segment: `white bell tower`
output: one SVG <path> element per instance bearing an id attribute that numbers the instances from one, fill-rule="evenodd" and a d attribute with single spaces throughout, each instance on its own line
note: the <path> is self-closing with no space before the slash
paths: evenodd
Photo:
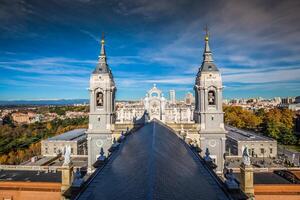
<path id="1" fill-rule="evenodd" d="M 204 153 L 207 147 L 211 157 L 217 165 L 217 172 L 222 172 L 224 163 L 224 158 L 225 148 L 226 132 L 224 128 L 224 115 L 222 107 L 222 90 L 223 90 L 221 74 L 217 67 L 213 62 L 212 54 L 208 43 L 209 39 L 208 33 L 207 31 L 205 38 L 205 47 L 203 55 L 203 61 L 197 75 L 194 88 L 195 92 L 195 109 L 194 118 L 195 122 L 199 124 L 200 142 L 200 147 Z"/>
<path id="2" fill-rule="evenodd" d="M 88 171 L 90 172 L 94 171 L 92 166 L 99 155 L 100 150 L 102 147 L 106 155 L 108 151 L 112 143 L 112 132 L 114 128 L 115 118 L 115 97 L 116 89 L 115 84 L 111 70 L 107 64 L 105 48 L 104 43 L 105 45 L 104 36 L 101 41 L 101 50 L 96 67 L 90 77 L 90 86 L 89 90 L 90 94 L 90 103 L 89 124 L 87 132 L 88 150 Z"/>

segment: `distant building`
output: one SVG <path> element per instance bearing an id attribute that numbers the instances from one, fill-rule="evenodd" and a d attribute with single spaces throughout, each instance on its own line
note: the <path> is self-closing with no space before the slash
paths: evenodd
<path id="1" fill-rule="evenodd" d="M 167 101 L 163 95 L 162 91 L 155 85 L 147 92 L 146 97 L 142 101 L 136 102 L 122 102 L 117 103 L 116 110 L 117 116 L 116 123 L 132 123 L 136 119 L 141 118 L 146 109 L 151 119 L 155 118 L 164 122 L 169 123 L 181 123 L 183 122 L 192 123 L 193 119 L 193 113 L 194 107 L 190 105 L 186 105 L 185 102 L 176 102 L 174 105 L 171 101 Z M 191 97 L 192 101 L 193 101 L 193 96 Z"/>
<path id="2" fill-rule="evenodd" d="M 299 96 L 295 98 L 288 97 L 283 99 L 282 100 L 282 104 L 279 105 L 279 107 L 283 108 L 287 108 L 294 111 L 299 111 L 300 109 L 300 96 Z"/>
<path id="3" fill-rule="evenodd" d="M 282 102 L 280 103 L 285 104 L 291 104 L 295 102 L 295 98 L 293 97 L 285 97 L 287 98 L 282 98 Z"/>
<path id="4" fill-rule="evenodd" d="M 86 132 L 85 134 L 86 129 L 75 129 L 71 131 L 69 131 L 64 133 L 42 141 L 41 144 L 41 154 L 44 156 L 55 156 L 60 153 L 63 153 L 66 146 L 69 145 L 71 146 L 71 155 L 86 155 L 87 153 L 87 147 Z"/>
<path id="5" fill-rule="evenodd" d="M 298 104 L 295 103 L 293 104 L 289 104 L 287 108 L 293 111 L 299 111 L 300 109 L 300 103 L 296 103 Z"/>
<path id="6" fill-rule="evenodd" d="M 176 95 L 175 90 L 170 90 L 169 93 L 170 103 L 175 104 L 176 102 Z"/>
<path id="7" fill-rule="evenodd" d="M 295 99 L 294 103 L 299 104 L 300 104 L 300 96 L 297 96 Z"/>
<path id="8" fill-rule="evenodd" d="M 249 155 L 252 157 L 276 157 L 277 155 L 277 141 L 273 139 L 253 133 L 253 132 L 246 131 L 229 126 L 226 126 L 226 129 L 228 132 L 226 136 L 227 137 L 226 144 L 226 149 L 230 156 L 231 155 L 242 156 L 242 153 L 245 147 L 246 146 L 247 146 L 249 151 Z"/>
<path id="9" fill-rule="evenodd" d="M 65 115 L 66 115 L 67 118 L 77 118 L 84 117 L 88 116 L 88 113 L 84 112 L 79 112 L 71 111 L 67 111 Z"/>
<path id="10" fill-rule="evenodd" d="M 279 97 L 274 97 L 274 101 L 276 104 L 280 104 L 282 101 L 283 100 Z"/>
<path id="11" fill-rule="evenodd" d="M 30 118 L 28 114 L 22 113 L 13 113 L 12 116 L 14 122 L 19 123 L 30 123 Z"/>
<path id="12" fill-rule="evenodd" d="M 40 121 L 40 115 L 37 114 L 33 112 L 23 113 L 17 112 L 12 114 L 13 121 L 17 123 L 24 124 L 32 123 Z"/>

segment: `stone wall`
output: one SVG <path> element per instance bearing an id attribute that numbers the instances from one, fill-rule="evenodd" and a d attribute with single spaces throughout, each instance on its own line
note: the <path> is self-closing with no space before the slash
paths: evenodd
<path id="1" fill-rule="evenodd" d="M 40 200 L 60 200 L 61 198 L 61 183 L 39 182 L 14 182 L 2 181 L 4 182 L 0 182 L 0 199 L 11 200 L 31 200 L 35 199 Z"/>

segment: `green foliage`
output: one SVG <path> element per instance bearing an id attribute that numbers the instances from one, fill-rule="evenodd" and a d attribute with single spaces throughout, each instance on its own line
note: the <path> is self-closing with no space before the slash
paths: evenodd
<path id="1" fill-rule="evenodd" d="M 292 130 L 285 126 L 282 126 L 280 129 L 281 132 L 279 140 L 282 144 L 286 145 L 290 144 L 292 145 L 297 143 L 297 139 L 295 135 Z"/>
<path id="2" fill-rule="evenodd" d="M 59 115 L 65 115 L 67 111 L 80 112 L 87 112 L 89 111 L 89 107 L 87 106 L 56 106 L 54 107 L 40 107 L 37 112 L 40 113 L 44 114 L 47 113 L 55 113 Z"/>
<path id="3" fill-rule="evenodd" d="M 59 119 L 56 119 L 50 122 L 38 123 L 31 124 L 27 125 L 15 125 L 15 127 L 11 126 L 7 124 L 2 126 L 0 130 L 0 163 L 3 164 L 7 163 L 10 164 L 17 164 L 29 158 L 34 155 L 36 155 L 40 152 L 39 144 L 41 140 L 76 128 L 87 128 L 88 120 L 87 116 L 82 118 L 68 119 L 63 120 Z"/>
<path id="4" fill-rule="evenodd" d="M 224 107 L 225 117 L 225 123 L 236 127 L 239 128 L 241 128 L 253 130 L 257 129 L 259 125 L 260 125 L 262 121 L 261 117 L 257 116 L 252 112 L 247 110 L 243 110 L 242 107 L 236 106 L 226 106 Z"/>
<path id="5" fill-rule="evenodd" d="M 236 106 L 224 106 L 225 118 L 225 123 L 229 125 L 236 126 L 234 127 L 241 128 L 256 131 L 260 130 L 266 135 L 275 139 L 282 144 L 297 144 L 297 139 L 294 133 L 294 112 L 288 109 L 282 109 L 274 108 L 267 111 L 260 109 L 255 112 L 252 112 L 247 110 L 243 110 L 242 107 Z"/>
<path id="6" fill-rule="evenodd" d="M 280 138 L 280 126 L 274 121 L 268 121 L 270 122 L 266 123 L 266 127 L 265 131 L 266 135 L 273 138 L 277 140 Z"/>
<path id="7" fill-rule="evenodd" d="M 51 107 L 49 108 L 49 112 L 58 114 L 59 115 L 65 115 L 67 111 L 80 112 L 88 112 L 88 106 L 54 106 L 56 107 Z"/>

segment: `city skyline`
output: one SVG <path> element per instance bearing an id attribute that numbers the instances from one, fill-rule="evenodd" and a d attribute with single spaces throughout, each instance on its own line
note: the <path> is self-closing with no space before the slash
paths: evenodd
<path id="1" fill-rule="evenodd" d="M 88 99 L 88 89 L 89 75 L 95 67 L 100 50 L 100 43 L 101 33 L 105 32 L 106 47 L 108 62 L 114 74 L 117 88 L 117 100 L 142 99 L 154 83 L 167 95 L 170 89 L 176 89 L 176 99 L 183 99 L 187 92 L 193 92 L 194 78 L 201 63 L 204 45 L 204 26 L 208 25 L 210 32 L 210 44 L 215 62 L 221 70 L 224 84 L 224 98 L 269 97 L 299 96 L 300 90 L 300 73 L 299 42 L 300 27 L 297 23 L 300 17 L 297 11 L 300 4 L 295 1 L 271 1 L 256 1 L 247 2 L 235 1 L 228 2 L 184 1 L 177 1 L 177 4 L 164 0 L 156 3 L 144 1 L 90 1 L 86 0 L 37 2 L 31 1 L 8 1 L 2 0 L 0 10 L 1 33 L 0 38 L 0 100 L 27 99 Z"/>

